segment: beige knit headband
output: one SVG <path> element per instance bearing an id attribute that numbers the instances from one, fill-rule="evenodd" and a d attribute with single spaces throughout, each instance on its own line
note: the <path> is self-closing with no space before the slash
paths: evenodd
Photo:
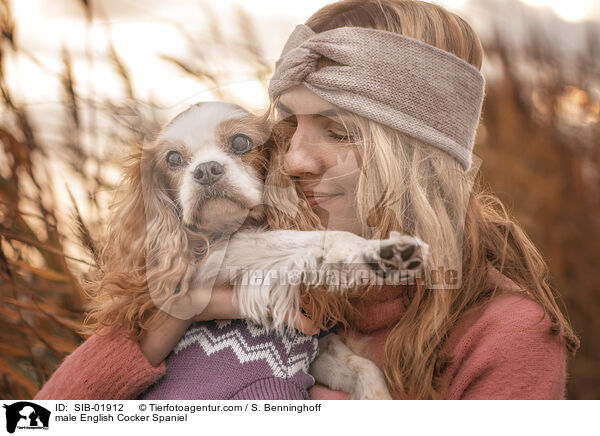
<path id="1" fill-rule="evenodd" d="M 360 27 L 341 27 L 317 34 L 307 25 L 298 25 L 290 36 L 276 65 L 276 69 L 269 85 L 269 94 L 273 100 L 287 89 L 300 83 L 325 100 L 341 108 L 388 126 L 443 150 L 457 159 L 466 170 L 470 167 L 475 136 L 484 96 L 484 77 L 478 69 L 455 55 L 415 39 L 392 32 Z M 320 57 L 328 58 L 341 65 L 325 66 L 317 70 L 317 62 Z"/>

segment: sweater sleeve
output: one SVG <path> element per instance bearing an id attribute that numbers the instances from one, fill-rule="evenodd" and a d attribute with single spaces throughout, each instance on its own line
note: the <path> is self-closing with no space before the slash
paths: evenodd
<path id="1" fill-rule="evenodd" d="M 96 400 L 119 399 L 133 399 L 165 374 L 165 362 L 161 363 L 158 367 L 152 367 L 143 354 L 137 342 L 129 338 L 123 329 L 114 329 L 109 335 L 95 335 L 87 339 L 70 355 L 63 362 L 33 399 L 40 400 L 54 400 L 79 399 Z"/>
<path id="2" fill-rule="evenodd" d="M 564 399 L 566 379 L 566 354 L 564 340 L 550 333 L 550 320 L 539 304 L 522 296 L 510 295 L 500 298 L 491 304 L 480 317 L 465 330 L 458 341 L 454 342 L 453 353 L 454 359 L 447 371 L 448 389 L 448 399 Z"/>

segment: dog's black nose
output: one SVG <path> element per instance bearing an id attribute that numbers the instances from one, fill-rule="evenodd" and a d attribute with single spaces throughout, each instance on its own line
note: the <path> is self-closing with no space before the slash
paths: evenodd
<path id="1" fill-rule="evenodd" d="M 217 182 L 221 178 L 225 171 L 224 167 L 219 163 L 215 161 L 210 161 L 198 165 L 194 171 L 194 177 L 196 181 L 203 185 L 211 185 Z"/>

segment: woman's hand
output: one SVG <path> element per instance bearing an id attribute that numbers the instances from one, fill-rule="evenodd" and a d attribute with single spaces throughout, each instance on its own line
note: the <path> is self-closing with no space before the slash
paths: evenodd
<path id="1" fill-rule="evenodd" d="M 237 319 L 241 318 L 241 313 L 238 307 L 233 304 L 233 287 L 229 286 L 213 287 L 209 303 L 203 311 L 192 318 L 188 319 L 181 319 L 168 315 L 166 321 L 159 327 L 153 330 L 145 331 L 140 340 L 140 345 L 142 352 L 152 366 L 156 366 L 162 362 L 168 355 L 186 331 L 192 322 L 199 321 L 204 321 L 216 319 Z M 314 327 L 313 322 L 301 313 L 299 313 L 298 320 L 293 327 L 307 335 L 313 335 L 319 332 Z"/>
<path id="2" fill-rule="evenodd" d="M 139 342 L 141 350 L 148 361 L 152 366 L 158 366 L 166 357 L 171 351 L 186 331 L 193 319 L 183 320 L 167 315 L 165 322 L 155 329 L 144 331 Z"/>

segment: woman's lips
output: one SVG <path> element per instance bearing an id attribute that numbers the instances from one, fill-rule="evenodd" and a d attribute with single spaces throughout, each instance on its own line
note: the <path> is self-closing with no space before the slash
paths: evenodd
<path id="1" fill-rule="evenodd" d="M 321 204 L 334 198 L 343 195 L 341 194 L 332 194 L 313 192 L 304 192 L 306 198 L 310 205 L 316 205 Z"/>

